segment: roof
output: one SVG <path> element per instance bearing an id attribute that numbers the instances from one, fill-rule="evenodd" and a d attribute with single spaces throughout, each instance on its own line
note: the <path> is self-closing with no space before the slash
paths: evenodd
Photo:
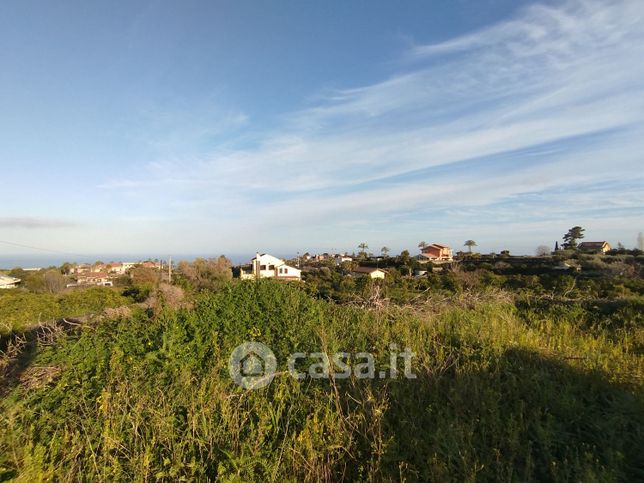
<path id="1" fill-rule="evenodd" d="M 252 258 L 249 263 L 252 265 L 254 263 L 258 260 L 258 255 L 260 259 L 266 257 L 270 260 L 278 261 L 282 264 L 286 264 L 284 260 L 280 258 L 267 253 L 261 253 Z"/>
<path id="2" fill-rule="evenodd" d="M 2 275 L 0 275 L 0 284 L 12 284 L 19 283 L 21 280 L 18 278 Z"/>
<path id="3" fill-rule="evenodd" d="M 300 270 L 300 269 L 291 265 L 285 263 L 276 268 L 287 268 L 295 270 Z"/>
<path id="4" fill-rule="evenodd" d="M 108 274 L 103 272 L 87 272 L 82 274 L 81 275 L 80 273 L 79 278 L 108 278 Z"/>
<path id="5" fill-rule="evenodd" d="M 421 249 L 424 251 L 430 248 L 446 249 L 450 249 L 450 247 L 446 245 L 437 243 L 434 243 L 427 245 Z"/>
<path id="6" fill-rule="evenodd" d="M 582 249 L 585 248 L 601 248 L 605 245 L 609 243 L 605 241 L 593 241 L 591 242 L 581 242 L 578 247 Z"/>
<path id="7" fill-rule="evenodd" d="M 372 273 L 376 271 L 380 271 L 385 272 L 385 270 L 379 268 L 373 267 L 356 267 L 353 271 L 353 272 L 360 273 Z"/>

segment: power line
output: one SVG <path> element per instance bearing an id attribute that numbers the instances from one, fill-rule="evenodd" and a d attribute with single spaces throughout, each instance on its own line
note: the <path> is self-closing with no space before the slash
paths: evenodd
<path id="1" fill-rule="evenodd" d="M 0 240 L 0 243 L 7 245 L 24 248 L 60 254 L 73 256 L 78 257 L 87 257 L 89 256 L 76 253 L 67 252 L 58 250 L 39 247 L 32 246 L 19 243 L 2 240 Z"/>

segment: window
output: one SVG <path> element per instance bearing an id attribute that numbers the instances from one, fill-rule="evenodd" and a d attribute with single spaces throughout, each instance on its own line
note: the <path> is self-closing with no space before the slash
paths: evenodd
<path id="1" fill-rule="evenodd" d="M 260 270 L 266 270 L 266 265 L 260 265 Z"/>
<path id="2" fill-rule="evenodd" d="M 284 268 L 284 272 L 285 274 L 288 273 L 288 269 L 286 268 Z"/>
<path id="3" fill-rule="evenodd" d="M 270 270 L 274 270 L 275 268 L 275 266 L 273 265 L 269 265 L 268 269 Z"/>

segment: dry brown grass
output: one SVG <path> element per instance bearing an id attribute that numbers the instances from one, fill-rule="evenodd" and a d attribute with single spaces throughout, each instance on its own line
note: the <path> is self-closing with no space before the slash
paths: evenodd
<path id="1" fill-rule="evenodd" d="M 43 367 L 30 367 L 22 373 L 19 379 L 22 386 L 28 389 L 37 389 L 48 385 L 54 382 L 62 370 L 57 366 L 45 366 Z"/>

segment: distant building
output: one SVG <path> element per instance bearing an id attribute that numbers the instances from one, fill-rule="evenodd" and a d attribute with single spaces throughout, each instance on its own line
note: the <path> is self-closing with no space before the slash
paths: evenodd
<path id="1" fill-rule="evenodd" d="M 449 261 L 453 260 L 453 255 L 452 250 L 449 246 L 441 244 L 436 243 L 425 246 L 421 250 L 421 256 L 430 261 Z"/>
<path id="2" fill-rule="evenodd" d="M 92 266 L 88 264 L 77 264 L 77 265 L 71 268 L 69 272 L 69 273 L 73 274 L 77 274 L 91 272 L 92 270 Z"/>
<path id="3" fill-rule="evenodd" d="M 147 260 L 149 261 L 145 261 L 138 264 L 137 265 L 147 268 L 156 269 L 161 269 L 161 264 L 162 263 L 153 261 Z"/>
<path id="4" fill-rule="evenodd" d="M 128 270 L 137 265 L 137 263 L 133 262 L 112 262 L 107 265 L 110 274 L 111 273 L 121 275 L 126 274 Z"/>
<path id="5" fill-rule="evenodd" d="M 352 257 L 345 254 L 336 254 L 334 258 L 335 258 L 336 265 L 340 265 L 345 262 L 349 262 L 354 261 Z"/>
<path id="6" fill-rule="evenodd" d="M 386 275 L 386 271 L 382 269 L 373 267 L 355 267 L 352 272 L 355 276 L 368 276 L 373 279 L 384 279 Z"/>
<path id="7" fill-rule="evenodd" d="M 19 278 L 11 277 L 3 275 L 0 275 L 0 289 L 9 289 L 17 287 L 21 281 Z"/>
<path id="8" fill-rule="evenodd" d="M 594 242 L 582 242 L 578 245 L 578 249 L 581 251 L 593 253 L 605 253 L 611 250 L 611 247 L 609 243 L 605 241 L 596 241 Z"/>
<path id="9" fill-rule="evenodd" d="M 104 264 L 88 264 L 86 263 L 78 264 L 70 269 L 69 274 L 98 273 L 106 272 L 112 274 L 125 275 L 130 268 L 139 265 L 144 265 L 153 268 L 159 267 L 153 262 L 111 262 Z"/>
<path id="10" fill-rule="evenodd" d="M 76 276 L 77 284 L 80 285 L 113 286 L 113 282 L 108 274 L 104 272 L 87 272 L 85 273 L 79 274 Z"/>
<path id="11" fill-rule="evenodd" d="M 250 269 L 242 269 L 240 273 L 240 279 L 274 278 L 281 280 L 301 280 L 301 270 L 286 264 L 284 260 L 273 256 L 269 254 L 258 254 L 250 261 Z"/>

